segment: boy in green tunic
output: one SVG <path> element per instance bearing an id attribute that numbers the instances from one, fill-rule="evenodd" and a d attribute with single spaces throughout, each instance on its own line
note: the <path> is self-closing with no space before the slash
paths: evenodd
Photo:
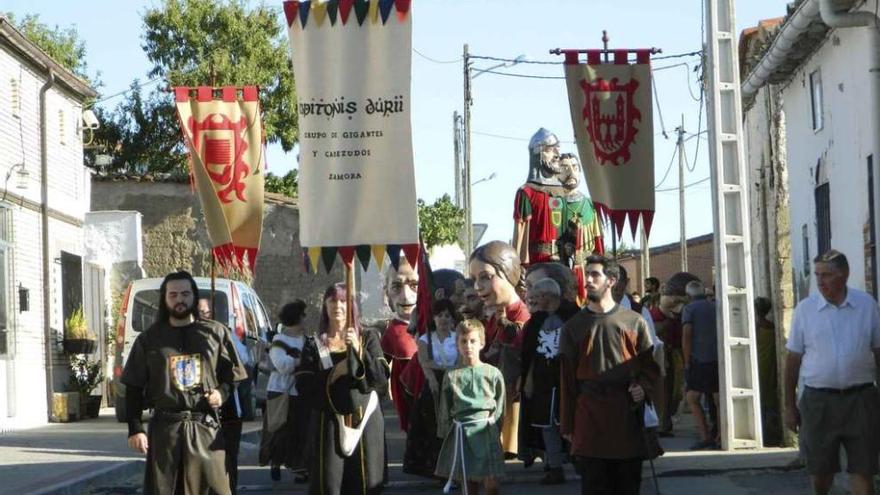
<path id="1" fill-rule="evenodd" d="M 487 495 L 499 494 L 498 479 L 504 472 L 504 460 L 500 439 L 500 427 L 505 401 L 504 378 L 496 367 L 480 362 L 479 354 L 485 343 L 485 329 L 478 320 L 464 320 L 456 329 L 458 351 L 463 367 L 446 372 L 442 385 L 438 413 L 438 434 L 444 438 L 435 473 L 439 476 L 449 476 L 444 492 L 449 494 L 453 479 L 465 483 L 464 495 L 478 494 L 481 483 Z"/>

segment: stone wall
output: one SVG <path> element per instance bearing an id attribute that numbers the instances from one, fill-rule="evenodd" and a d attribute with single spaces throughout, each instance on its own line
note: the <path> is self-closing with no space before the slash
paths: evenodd
<path id="1" fill-rule="evenodd" d="M 114 210 L 137 211 L 142 214 L 144 268 L 147 277 L 160 277 L 171 271 L 185 269 L 197 276 L 209 277 L 211 269 L 210 242 L 198 199 L 186 182 L 137 179 L 129 177 L 119 178 L 96 177 L 92 189 L 92 210 Z M 265 305 L 274 323 L 279 309 L 285 303 L 297 298 L 305 299 L 314 309 L 308 314 L 307 327 L 311 330 L 317 327 L 322 292 L 328 285 L 345 280 L 339 263 L 330 275 L 324 273 L 322 268 L 316 275 L 306 272 L 303 266 L 301 247 L 298 240 L 299 218 L 295 200 L 267 192 L 264 210 L 263 233 L 252 285 Z"/>

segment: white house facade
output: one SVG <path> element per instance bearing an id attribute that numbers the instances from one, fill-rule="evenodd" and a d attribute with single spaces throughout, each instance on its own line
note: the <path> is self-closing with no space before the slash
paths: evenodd
<path id="1" fill-rule="evenodd" d="M 67 362 L 60 345 L 65 315 L 83 303 L 84 218 L 90 203 L 90 174 L 84 166 L 81 127 L 83 101 L 97 95 L 87 84 L 59 65 L 22 35 L 4 18 L 0 16 L 0 180 L 5 180 L 0 186 L 0 429 L 7 430 L 44 424 L 50 419 L 51 392 L 63 390 L 67 379 Z"/>
<path id="2" fill-rule="evenodd" d="M 878 204 L 880 188 L 880 150 L 878 144 L 880 113 L 880 61 L 877 57 L 880 39 L 873 22 L 877 0 L 862 2 L 838 0 L 801 0 L 778 27 L 779 33 L 761 48 L 744 77 L 743 94 L 747 110 L 744 114 L 751 182 L 758 192 L 751 208 L 753 229 L 760 228 L 761 217 L 773 214 L 776 185 L 767 180 L 783 181 L 788 190 L 791 273 L 795 301 L 802 299 L 815 289 L 811 259 L 832 248 L 845 253 L 850 263 L 850 285 L 877 295 L 877 262 Z M 772 230 L 769 238 L 754 242 L 756 272 L 761 271 L 762 256 L 772 258 L 779 254 Z M 869 25 L 845 27 L 838 23 L 841 17 L 854 24 L 861 22 Z M 772 201 L 760 205 L 761 193 Z M 774 160 L 782 166 L 773 168 Z"/>

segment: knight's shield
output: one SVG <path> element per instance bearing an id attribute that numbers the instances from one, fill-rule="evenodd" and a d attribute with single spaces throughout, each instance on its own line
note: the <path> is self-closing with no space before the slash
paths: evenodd
<path id="1" fill-rule="evenodd" d="M 551 223 L 556 229 L 560 228 L 562 224 L 563 202 L 560 198 L 555 197 L 551 197 L 548 202 L 549 203 Z"/>
<path id="2" fill-rule="evenodd" d="M 635 120 L 641 121 L 641 114 L 634 104 L 634 94 L 639 85 L 637 79 L 631 79 L 627 84 L 620 84 L 618 78 L 613 78 L 609 81 L 598 77 L 594 82 L 581 81 L 581 86 L 584 92 L 585 100 L 582 116 L 594 148 L 597 160 L 600 164 L 609 163 L 615 166 L 629 161 L 631 154 L 629 148 L 638 132 L 635 126 Z"/>
<path id="3" fill-rule="evenodd" d="M 172 384 L 178 391 L 186 391 L 191 389 L 202 383 L 202 362 L 200 354 L 189 354 L 185 355 L 177 355 L 169 357 L 169 365 L 171 373 Z"/>

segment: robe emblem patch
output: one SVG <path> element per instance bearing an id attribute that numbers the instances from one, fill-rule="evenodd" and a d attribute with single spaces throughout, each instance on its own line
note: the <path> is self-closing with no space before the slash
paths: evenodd
<path id="1" fill-rule="evenodd" d="M 173 386 L 180 391 L 187 391 L 201 384 L 202 382 L 202 363 L 200 354 L 188 354 L 186 355 L 177 355 L 169 357 L 169 364 Z"/>

